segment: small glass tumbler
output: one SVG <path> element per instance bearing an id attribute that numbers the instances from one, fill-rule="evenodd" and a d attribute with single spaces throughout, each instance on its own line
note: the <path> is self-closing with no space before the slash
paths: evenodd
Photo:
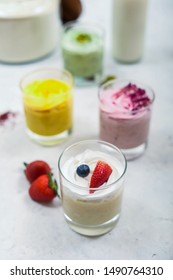
<path id="1" fill-rule="evenodd" d="M 123 79 L 116 79 L 108 82 L 102 85 L 99 90 L 100 124 L 100 139 L 108 142 L 120 148 L 125 155 L 127 160 L 131 160 L 141 156 L 144 152 L 147 145 L 151 117 L 152 111 L 152 107 L 154 100 L 155 96 L 153 90 L 149 87 L 139 82 L 131 80 Z"/>
<path id="2" fill-rule="evenodd" d="M 68 71 L 64 70 L 52 69 L 46 68 L 28 74 L 21 80 L 20 87 L 22 91 L 23 95 L 23 99 L 26 123 L 27 129 L 27 133 L 31 139 L 42 145 L 51 146 L 66 140 L 72 131 L 73 113 L 73 80 L 72 76 Z"/>
<path id="3" fill-rule="evenodd" d="M 100 82 L 103 66 L 104 37 L 104 33 L 101 26 L 94 23 L 71 22 L 65 25 L 62 40 L 62 53 L 64 64 L 64 68 L 71 72 L 75 78 L 75 84 L 79 86 L 84 86 Z"/>
<path id="4" fill-rule="evenodd" d="M 120 215 L 123 190 L 124 177 L 126 170 L 126 159 L 120 150 L 116 147 L 103 141 L 95 140 L 85 140 L 76 143 L 64 150 L 59 159 L 58 164 L 60 180 L 60 187 L 63 207 L 65 218 L 71 229 L 81 234 L 89 236 L 95 236 L 104 234 L 113 229 L 117 222 Z M 90 184 L 93 172 L 95 167 L 99 161 L 108 163 L 112 167 L 112 172 L 107 182 L 99 187 L 95 188 L 94 187 L 90 188 Z M 79 177 L 77 173 L 77 168 L 82 164 L 88 165 L 91 173 L 84 178 Z"/>

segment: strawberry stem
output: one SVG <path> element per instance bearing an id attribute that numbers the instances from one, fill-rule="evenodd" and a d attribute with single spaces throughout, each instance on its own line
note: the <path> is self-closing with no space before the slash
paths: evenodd
<path id="1" fill-rule="evenodd" d="M 25 162 L 23 162 L 23 163 L 26 168 L 28 164 Z"/>
<path id="2" fill-rule="evenodd" d="M 58 185 L 56 180 L 54 179 L 53 181 L 52 177 L 52 173 L 50 172 L 48 172 L 49 182 L 49 187 L 54 190 L 55 195 L 59 197 L 60 198 L 59 194 L 58 193 Z"/>

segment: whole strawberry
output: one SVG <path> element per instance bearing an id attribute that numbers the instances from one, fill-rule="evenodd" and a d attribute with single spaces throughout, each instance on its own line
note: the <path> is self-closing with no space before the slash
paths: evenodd
<path id="1" fill-rule="evenodd" d="M 29 194 L 32 199 L 38 202 L 49 202 L 53 200 L 57 195 L 57 185 L 56 181 L 52 179 L 52 176 L 49 172 L 48 176 L 47 174 L 42 175 L 35 180 L 31 185 L 29 189 Z"/>
<path id="2" fill-rule="evenodd" d="M 94 193 L 95 190 L 94 189 L 99 187 L 106 182 L 107 182 L 112 172 L 112 167 L 111 169 L 110 165 L 105 162 L 100 160 L 101 161 L 98 161 L 92 175 L 90 183 L 90 188 L 89 193 Z"/>
<path id="3" fill-rule="evenodd" d="M 44 174 L 49 174 L 47 173 L 51 171 L 51 170 L 50 166 L 44 161 L 40 160 L 35 160 L 37 161 L 34 161 L 28 164 L 26 163 L 23 164 L 26 166 L 26 169 L 24 170 L 26 177 L 30 183 L 31 183 L 40 176 Z"/>

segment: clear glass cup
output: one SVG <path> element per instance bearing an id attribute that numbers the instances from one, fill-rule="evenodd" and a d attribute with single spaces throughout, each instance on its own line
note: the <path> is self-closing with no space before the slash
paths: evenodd
<path id="1" fill-rule="evenodd" d="M 60 182 L 60 190 L 65 218 L 70 228 L 79 233 L 84 235 L 93 236 L 104 234 L 113 229 L 117 222 L 120 216 L 123 191 L 124 176 L 126 171 L 127 164 L 124 156 L 118 148 L 106 142 L 97 140 L 85 140 L 76 143 L 64 150 L 59 159 L 58 163 Z M 113 170 L 107 182 L 98 188 L 91 188 L 89 187 L 92 174 L 96 165 L 99 160 L 103 161 L 109 164 Z M 84 178 L 79 177 L 76 172 L 77 167 L 84 163 L 90 167 L 90 172 L 88 176 Z"/>
<path id="2" fill-rule="evenodd" d="M 23 77 L 20 83 L 20 87 L 23 94 L 23 100 L 25 115 L 27 129 L 27 133 L 31 139 L 35 141 L 40 144 L 49 146 L 54 145 L 63 141 L 66 140 L 72 131 L 73 115 L 73 80 L 72 76 L 68 71 L 48 68 L 44 68 L 30 73 Z"/>
<path id="3" fill-rule="evenodd" d="M 75 84 L 79 86 L 84 86 L 100 82 L 100 80 L 103 68 L 103 63 L 104 41 L 104 34 L 103 30 L 101 26 L 97 25 L 97 23 L 85 22 L 80 22 L 72 22 L 68 23 L 64 26 L 64 30 L 62 38 L 62 53 L 64 64 L 64 68 L 71 72 L 75 78 Z"/>
<path id="4" fill-rule="evenodd" d="M 116 79 L 108 82 L 102 85 L 99 90 L 100 126 L 100 140 L 106 141 L 115 145 L 122 150 L 128 160 L 134 159 L 142 155 L 146 148 L 149 134 L 149 130 L 152 111 L 152 107 L 155 97 L 153 90 L 149 87 L 137 81 L 130 80 L 124 79 Z M 138 97 L 133 89 L 136 86 L 137 87 Z M 128 86 L 130 88 L 128 91 Z"/>

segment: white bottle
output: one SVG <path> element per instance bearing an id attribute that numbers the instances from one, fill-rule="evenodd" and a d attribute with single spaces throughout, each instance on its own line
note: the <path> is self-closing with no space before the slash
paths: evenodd
<path id="1" fill-rule="evenodd" d="M 144 46 L 144 39 L 146 22 L 147 8 L 147 4 L 148 0 L 113 0 L 112 34 L 113 57 L 117 60 L 124 63 L 130 63 L 138 61 L 142 57 Z"/>
<path id="2" fill-rule="evenodd" d="M 59 5 L 60 0 L 7 0 L 0 0 L 0 61 L 4 62 L 13 63 L 21 63 L 31 61 L 42 57 L 48 54 L 54 50 L 57 45 L 58 40 L 58 36 L 60 36 L 60 24 L 58 11 Z"/>

